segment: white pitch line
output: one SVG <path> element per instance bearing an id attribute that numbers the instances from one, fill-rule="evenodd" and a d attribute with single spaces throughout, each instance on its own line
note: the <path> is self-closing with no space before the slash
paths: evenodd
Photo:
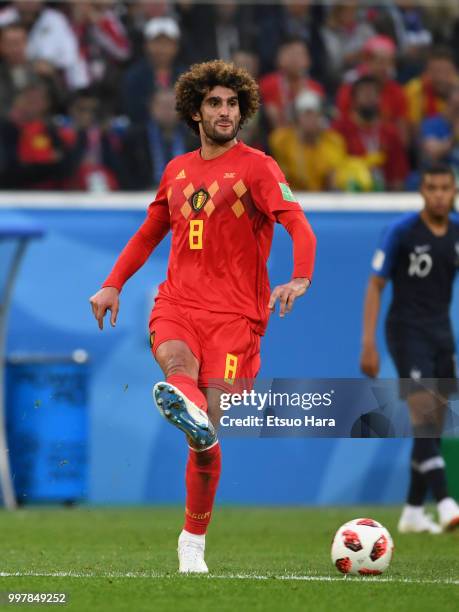
<path id="1" fill-rule="evenodd" d="M 435 584 L 459 586 L 459 580 L 449 579 L 424 579 L 420 580 L 407 578 L 401 578 L 370 576 L 361 577 L 306 575 L 269 575 L 235 574 L 216 575 L 208 574 L 198 578 L 211 579 L 244 580 L 252 580 L 265 581 L 269 580 L 317 582 L 357 582 L 416 584 Z M 129 572 L 125 573 L 117 572 L 93 573 L 56 571 L 58 572 L 0 572 L 0 577 L 18 577 L 22 578 L 33 577 L 66 578 L 135 578 L 164 579 L 177 578 L 180 574 L 167 574 L 140 572 Z"/>

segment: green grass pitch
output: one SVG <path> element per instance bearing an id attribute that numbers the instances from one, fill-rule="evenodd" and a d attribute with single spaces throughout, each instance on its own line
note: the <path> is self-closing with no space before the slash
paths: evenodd
<path id="1" fill-rule="evenodd" d="M 207 561 L 211 572 L 210 576 L 181 576 L 177 574 L 176 543 L 182 520 L 182 510 L 177 508 L 156 507 L 133 509 L 22 509 L 14 513 L 0 512 L 0 592 L 66 592 L 70 596 L 67 605 L 53 608 L 85 612 L 129 610 L 133 611 L 210 612 L 282 611 L 323 611 L 350 610 L 357 612 L 384 610 L 410 612 L 459 610 L 459 531 L 438 536 L 424 535 L 398 535 L 395 529 L 399 508 L 372 507 L 320 509 L 298 508 L 217 508 L 207 539 Z M 395 554 L 390 569 L 381 577 L 344 578 L 335 570 L 330 561 L 330 544 L 335 531 L 344 521 L 367 515 L 383 523 L 392 533 L 395 543 Z M 31 609 L 39 606 L 14 604 L 1 609 Z"/>

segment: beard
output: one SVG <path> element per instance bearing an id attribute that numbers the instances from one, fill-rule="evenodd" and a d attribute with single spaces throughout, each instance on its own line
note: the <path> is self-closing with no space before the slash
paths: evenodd
<path id="1" fill-rule="evenodd" d="M 239 123 L 235 125 L 233 130 L 228 133 L 222 133 L 218 131 L 218 126 L 214 126 L 211 122 L 202 120 L 201 124 L 205 135 L 208 139 L 218 144 L 224 144 L 234 139 L 239 131 Z"/>

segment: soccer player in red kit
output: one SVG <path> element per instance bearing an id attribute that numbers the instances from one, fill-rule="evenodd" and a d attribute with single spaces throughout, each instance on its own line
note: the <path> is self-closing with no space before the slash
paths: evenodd
<path id="1" fill-rule="evenodd" d="M 126 246 L 100 291 L 89 299 L 101 330 L 107 309 L 111 311 L 111 324 L 115 325 L 119 307 L 119 294 L 126 280 L 141 267 L 170 229 L 172 238 L 167 280 L 160 285 L 150 319 L 151 346 L 155 358 L 165 375 L 165 381 L 154 385 L 153 395 L 158 409 L 167 420 L 185 433 L 189 444 L 189 456 L 186 468 L 186 502 L 184 527 L 179 537 L 179 572 L 208 572 L 204 559 L 205 539 L 221 469 L 221 452 L 215 429 L 220 419 L 220 393 L 243 388 L 256 378 L 260 364 L 260 337 L 264 334 L 270 313 L 279 299 L 281 317 L 291 309 L 296 298 L 305 293 L 311 282 L 315 250 L 315 236 L 276 162 L 271 158 L 235 139 L 240 126 L 255 113 L 259 104 L 257 84 L 246 71 L 219 60 L 195 65 L 178 79 L 176 86 L 177 111 L 183 120 L 200 136 L 201 149 L 174 158 L 165 169 L 154 202 L 149 206 L 146 220 Z M 293 279 L 270 292 L 266 265 L 270 250 L 275 222 L 281 223 L 293 239 Z"/>

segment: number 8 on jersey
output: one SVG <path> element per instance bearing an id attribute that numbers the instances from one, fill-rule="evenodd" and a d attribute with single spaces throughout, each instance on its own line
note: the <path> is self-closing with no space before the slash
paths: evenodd
<path id="1" fill-rule="evenodd" d="M 190 249 L 195 250 L 203 248 L 202 237 L 203 239 L 203 232 L 204 220 L 191 220 L 189 230 L 189 243 Z"/>

